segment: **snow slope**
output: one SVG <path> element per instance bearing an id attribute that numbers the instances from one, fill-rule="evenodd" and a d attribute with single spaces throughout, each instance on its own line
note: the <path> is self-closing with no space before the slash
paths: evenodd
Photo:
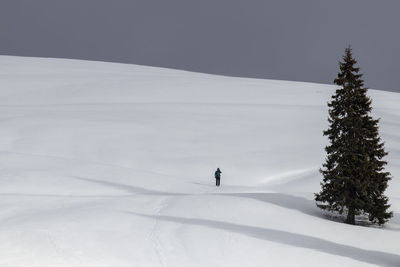
<path id="1" fill-rule="evenodd" d="M 368 226 L 351 226 L 338 222 L 342 218 L 330 217 L 315 207 L 312 194 L 319 190 L 320 175 L 318 171 L 325 157 L 323 147 L 328 143 L 321 133 L 327 126 L 327 102 L 335 89 L 331 85 L 225 77 L 142 66 L 83 61 L 0 56 L 0 267 L 46 267 L 65 266 L 84 267 L 168 266 L 400 266 L 400 94 L 371 90 L 375 116 L 381 117 L 381 134 L 390 153 L 388 169 L 394 177 L 387 192 L 390 197 L 395 217 L 383 228 Z M 213 171 L 219 166 L 223 172 L 221 189 L 214 186 Z"/>

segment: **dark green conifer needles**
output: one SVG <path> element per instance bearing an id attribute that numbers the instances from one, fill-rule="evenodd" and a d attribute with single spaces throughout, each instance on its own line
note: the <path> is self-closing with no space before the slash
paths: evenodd
<path id="1" fill-rule="evenodd" d="M 383 224 L 393 216 L 389 210 L 388 198 L 384 195 L 391 173 L 385 172 L 384 166 L 388 163 L 382 159 L 387 155 L 378 132 L 378 120 L 374 120 L 371 116 L 371 99 L 367 96 L 367 92 L 358 67 L 355 67 L 357 61 L 353 58 L 350 46 L 345 51 L 342 62 L 340 62 L 340 71 L 334 83 L 339 86 L 329 104 L 329 129 L 323 132 L 328 137 L 330 144 L 326 147 L 327 157 L 322 169 L 323 178 L 321 192 L 315 195 L 318 207 L 328 210 L 347 214 L 346 223 L 355 224 L 355 215 L 366 214 L 371 222 Z"/>

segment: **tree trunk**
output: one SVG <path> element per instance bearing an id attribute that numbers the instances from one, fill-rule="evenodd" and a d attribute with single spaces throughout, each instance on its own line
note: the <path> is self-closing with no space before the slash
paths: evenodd
<path id="1" fill-rule="evenodd" d="M 355 211 L 353 207 L 350 207 L 348 211 L 347 218 L 345 222 L 348 224 L 355 225 Z"/>

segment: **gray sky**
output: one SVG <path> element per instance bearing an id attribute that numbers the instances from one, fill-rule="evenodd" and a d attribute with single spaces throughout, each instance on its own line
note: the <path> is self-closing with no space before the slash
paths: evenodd
<path id="1" fill-rule="evenodd" d="M 396 0 L 214 0 L 0 0 L 0 54 L 31 56 L 59 57 L 122 62 L 174 68 L 227 75 L 331 83 L 338 71 L 338 63 L 347 45 L 351 44 L 368 87 L 400 92 L 400 85 L 397 81 L 400 71 L 400 1 Z"/>

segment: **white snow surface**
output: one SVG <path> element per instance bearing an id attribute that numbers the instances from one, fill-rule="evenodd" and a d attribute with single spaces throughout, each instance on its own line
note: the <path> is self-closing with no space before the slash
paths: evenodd
<path id="1" fill-rule="evenodd" d="M 400 94 L 373 90 L 368 93 L 373 99 L 373 115 L 380 118 L 380 132 L 389 153 L 387 169 L 393 176 L 387 191 L 395 216 L 384 228 L 364 224 L 352 226 L 342 223 L 343 218 L 325 213 L 317 208 L 312 195 L 320 190 L 321 176 L 318 171 L 325 159 L 324 147 L 328 142 L 321 132 L 327 128 L 327 104 L 336 87 L 330 85 L 228 77 L 133 65 L 60 59 L 47 59 L 0 56 L 0 267 L 63 267 L 194 266 L 396 266 L 400 264 Z M 218 166 L 222 171 L 222 186 L 216 189 L 213 174 Z"/>

